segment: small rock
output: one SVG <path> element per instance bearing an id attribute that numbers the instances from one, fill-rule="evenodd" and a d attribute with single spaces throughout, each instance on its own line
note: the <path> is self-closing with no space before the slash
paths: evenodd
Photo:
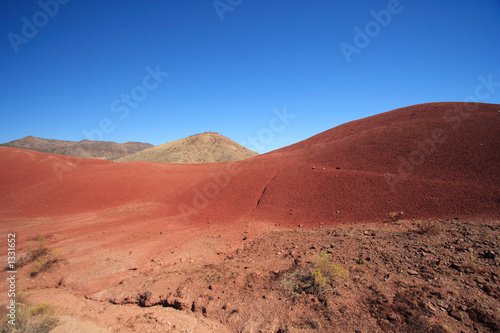
<path id="1" fill-rule="evenodd" d="M 299 228 L 303 228 L 301 227 L 304 225 L 300 224 L 298 226 Z"/>
<path id="2" fill-rule="evenodd" d="M 448 314 L 455 319 L 459 321 L 462 321 L 463 319 L 462 313 L 456 310 L 453 310 L 448 313 Z"/>
<path id="3" fill-rule="evenodd" d="M 387 316 L 387 319 L 391 321 L 397 321 L 398 319 L 397 315 L 393 313 L 389 313 Z"/>
<path id="4" fill-rule="evenodd" d="M 312 167 L 313 170 L 317 168 L 316 167 Z"/>
<path id="5" fill-rule="evenodd" d="M 442 299 L 440 299 L 436 301 L 436 303 L 440 308 L 444 309 L 448 308 L 448 304 L 446 300 Z"/>
<path id="6" fill-rule="evenodd" d="M 493 289 L 490 285 L 486 284 L 482 286 L 484 287 L 482 288 L 484 292 L 485 292 L 489 295 L 491 295 L 493 293 Z"/>
<path id="7" fill-rule="evenodd" d="M 432 304 L 430 301 L 427 305 L 430 310 L 434 312 L 437 310 Z"/>
<path id="8" fill-rule="evenodd" d="M 408 274 L 413 275 L 419 275 L 419 273 L 417 271 L 413 270 L 411 270 L 411 269 L 407 271 Z"/>
<path id="9" fill-rule="evenodd" d="M 340 211 L 338 210 L 335 212 L 338 214 L 340 214 Z"/>

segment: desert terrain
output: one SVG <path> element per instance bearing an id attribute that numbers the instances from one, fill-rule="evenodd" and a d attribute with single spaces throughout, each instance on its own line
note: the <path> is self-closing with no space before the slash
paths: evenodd
<path id="1" fill-rule="evenodd" d="M 47 302 L 63 310 L 54 332 L 438 332 L 496 332 L 500 330 L 499 250 L 500 234 L 500 105 L 472 103 L 431 103 L 402 108 L 343 124 L 306 140 L 278 150 L 239 161 L 220 163 L 184 164 L 139 161 L 124 163 L 51 154 L 0 146 L 0 227 L 3 235 L 15 233 L 19 260 L 43 246 L 44 252 L 38 259 L 52 262 L 48 269 L 37 269 L 36 260 L 17 267 L 16 286 L 34 304 Z M 8 282 L 2 278 L 0 290 L 8 290 Z M 7 293 L 2 293 L 1 304 L 8 304 Z M 7 250 L 3 251 L 0 260 L 7 263 Z"/>
<path id="2" fill-rule="evenodd" d="M 238 161 L 253 157 L 259 154 L 242 146 L 226 137 L 214 132 L 206 132 L 200 134 L 194 135 L 153 147 L 116 159 L 115 162 L 122 162 L 143 161 L 158 162 L 181 163 L 203 163 L 226 162 Z"/>

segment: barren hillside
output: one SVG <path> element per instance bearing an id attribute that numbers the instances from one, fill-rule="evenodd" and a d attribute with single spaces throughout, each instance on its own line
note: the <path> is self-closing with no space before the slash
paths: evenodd
<path id="1" fill-rule="evenodd" d="M 224 162 L 237 161 L 249 158 L 258 155 L 258 154 L 217 133 L 209 132 L 194 135 L 157 146 L 149 148 L 140 152 L 117 159 L 116 162 L 146 161 L 155 162 L 186 163 L 203 163 Z"/>

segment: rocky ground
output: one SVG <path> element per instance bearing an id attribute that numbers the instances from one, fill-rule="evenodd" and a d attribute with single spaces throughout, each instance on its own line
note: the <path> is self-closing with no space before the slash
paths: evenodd
<path id="1" fill-rule="evenodd" d="M 283 229 L 279 226 L 260 232 L 247 222 L 236 243 L 228 244 L 224 235 L 198 238 L 171 252 L 168 258 L 152 258 L 147 270 L 131 266 L 132 274 L 113 287 L 84 297 L 75 296 L 70 287 L 62 283 L 53 288 L 38 276 L 30 286 L 31 299 L 36 302 L 48 301 L 65 308 L 67 331 L 75 331 L 79 321 L 86 328 L 91 323 L 115 332 L 357 332 L 500 332 L 499 244 L 500 240 L 500 221 L 466 221 L 455 219 L 446 221 L 400 221 L 332 227 Z M 318 288 L 311 275 L 322 256 L 331 259 L 338 271 L 328 283 Z M 54 332 L 64 332 L 63 325 Z M 63 266 L 63 260 L 52 269 Z"/>

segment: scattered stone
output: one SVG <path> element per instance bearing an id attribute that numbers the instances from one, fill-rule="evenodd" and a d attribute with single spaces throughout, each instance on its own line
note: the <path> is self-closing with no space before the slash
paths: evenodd
<path id="1" fill-rule="evenodd" d="M 417 271 L 413 270 L 411 270 L 411 269 L 407 271 L 408 274 L 413 275 L 419 275 L 419 273 Z"/>
<path id="2" fill-rule="evenodd" d="M 398 319 L 397 315 L 393 313 L 390 313 L 387 315 L 387 319 L 390 321 L 397 321 Z"/>
<path id="3" fill-rule="evenodd" d="M 437 306 L 438 306 L 442 309 L 447 309 L 448 307 L 448 302 L 446 300 L 442 299 L 438 299 L 436 302 Z"/>
<path id="4" fill-rule="evenodd" d="M 340 211 L 338 210 L 335 212 L 338 214 L 340 214 Z"/>
<path id="5" fill-rule="evenodd" d="M 486 284 L 484 284 L 482 288 L 485 293 L 486 291 L 486 294 L 491 295 L 493 293 L 493 289 L 490 285 Z"/>
<path id="6" fill-rule="evenodd" d="M 448 314 L 455 319 L 459 321 L 463 321 L 463 316 L 461 312 L 456 310 L 453 310 L 448 313 Z"/>
<path id="7" fill-rule="evenodd" d="M 301 227 L 304 225 L 300 224 L 298 226 L 299 228 L 303 228 Z"/>
<path id="8" fill-rule="evenodd" d="M 437 310 L 434 305 L 430 302 L 427 304 L 427 306 L 430 310 L 434 312 L 437 311 Z"/>

